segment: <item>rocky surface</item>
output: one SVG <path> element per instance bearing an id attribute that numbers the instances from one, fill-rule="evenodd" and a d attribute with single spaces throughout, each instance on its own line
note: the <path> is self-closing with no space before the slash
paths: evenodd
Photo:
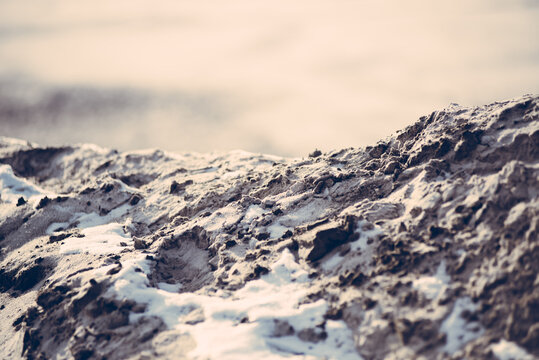
<path id="1" fill-rule="evenodd" d="M 220 154 L 171 154 L 160 151 L 121 153 L 88 145 L 48 148 L 2 137 L 0 146 L 0 358 L 7 359 L 243 359 L 265 358 L 404 359 L 532 359 L 539 356 L 539 245 L 539 97 L 528 96 L 471 109 L 454 105 L 425 117 L 394 136 L 365 149 L 345 149 L 328 153 L 314 152 L 306 159 L 289 159 L 239 152 Z"/>

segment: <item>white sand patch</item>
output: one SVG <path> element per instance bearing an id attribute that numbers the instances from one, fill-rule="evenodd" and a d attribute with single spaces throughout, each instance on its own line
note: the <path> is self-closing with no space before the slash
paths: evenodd
<path id="1" fill-rule="evenodd" d="M 52 194 L 46 191 L 26 180 L 18 177 L 14 174 L 10 165 L 0 165 L 0 198 L 3 202 L 12 203 L 16 203 L 21 196 L 32 204 L 36 204 L 43 197 L 47 195 L 49 196 L 53 196 Z"/>
<path id="2" fill-rule="evenodd" d="M 444 351 L 450 354 L 454 353 L 466 344 L 471 341 L 482 335 L 484 331 L 477 322 L 469 322 L 462 317 L 462 313 L 466 310 L 473 312 L 476 310 L 476 305 L 467 297 L 456 299 L 456 301 L 452 311 L 442 324 L 441 329 L 446 335 L 446 343 L 444 347 Z"/>
<path id="3" fill-rule="evenodd" d="M 148 304 L 146 313 L 142 315 L 131 315 L 134 321 L 137 317 L 152 315 L 161 317 L 169 327 L 189 333 L 195 339 L 197 346 L 188 356 L 197 359 L 277 359 L 282 358 L 305 359 L 325 358 L 330 359 L 361 359 L 355 350 L 351 332 L 343 322 L 329 321 L 325 324 L 326 339 L 316 343 L 301 340 L 297 335 L 300 331 L 308 328 L 320 332 L 325 331 L 317 326 L 325 322 L 323 317 L 327 310 L 327 303 L 322 300 L 309 304 L 299 305 L 301 299 L 307 293 L 309 286 L 308 274 L 300 265 L 296 263 L 292 254 L 286 249 L 280 258 L 271 268 L 271 272 L 257 280 L 247 283 L 245 287 L 231 296 L 221 292 L 213 296 L 189 293 L 177 294 L 159 289 L 149 287 L 146 274 L 149 270 L 149 263 L 142 257 L 125 264 L 110 294 L 121 298 L 128 298 Z M 276 320 L 285 321 L 295 329 L 295 335 L 276 336 Z M 198 314 L 199 320 L 192 322 L 192 312 Z M 191 321 L 190 325 L 185 323 Z"/>
<path id="4" fill-rule="evenodd" d="M 170 284 L 163 282 L 159 282 L 158 285 L 159 289 L 174 293 L 177 293 L 182 288 L 182 284 Z"/>
<path id="5" fill-rule="evenodd" d="M 209 216 L 201 219 L 198 221 L 198 225 L 203 226 L 208 232 L 217 231 L 228 225 L 238 222 L 241 216 L 241 210 L 234 204 L 230 204 L 213 213 Z"/>
<path id="6" fill-rule="evenodd" d="M 288 230 L 293 231 L 293 228 L 288 227 L 281 225 L 277 222 L 269 226 L 267 229 L 269 231 L 271 239 L 272 238 L 279 238 L 283 236 Z"/>
<path id="7" fill-rule="evenodd" d="M 125 248 L 120 244 L 123 243 L 129 245 L 133 243 L 132 239 L 124 233 L 123 225 L 118 223 L 111 223 L 109 224 L 86 228 L 82 230 L 83 237 L 70 237 L 64 240 L 64 242 L 61 246 L 60 251 L 61 254 L 77 254 L 86 252 L 96 254 L 118 253 Z"/>
<path id="8" fill-rule="evenodd" d="M 535 359 L 532 355 L 528 353 L 522 348 L 513 342 L 508 341 L 502 338 L 500 341 L 491 345 L 490 349 L 496 357 L 500 360 L 531 360 Z"/>
<path id="9" fill-rule="evenodd" d="M 342 263 L 342 261 L 346 258 L 338 254 L 335 254 L 321 264 L 322 269 L 327 272 L 328 271 L 332 270 Z"/>
<path id="10" fill-rule="evenodd" d="M 412 208 L 419 207 L 425 209 L 429 209 L 437 205 L 442 197 L 441 193 L 435 190 L 437 184 L 440 184 L 435 181 L 430 181 L 426 180 L 427 171 L 423 170 L 411 181 L 407 185 L 396 191 L 386 198 L 391 202 L 399 202 L 406 206 L 406 212 L 409 212 Z"/>
<path id="11" fill-rule="evenodd" d="M 96 213 L 79 213 L 75 214 L 71 220 L 71 222 L 77 222 L 77 228 L 84 229 L 98 226 L 112 223 L 116 219 L 120 218 L 128 212 L 131 207 L 129 204 L 125 204 L 111 210 L 107 215 L 101 216 Z"/>
<path id="12" fill-rule="evenodd" d="M 359 250 L 366 251 L 369 247 L 368 243 L 369 238 L 373 238 L 382 233 L 381 229 L 375 226 L 369 230 L 362 230 L 363 227 L 367 222 L 363 220 L 360 220 L 357 225 L 357 229 L 356 232 L 360 234 L 359 239 L 351 243 L 351 247 L 352 251 Z"/>
<path id="13" fill-rule="evenodd" d="M 266 229 L 270 232 L 271 238 L 279 238 L 286 233 L 287 230 L 293 231 L 294 227 L 321 219 L 329 213 L 327 206 L 322 200 L 314 200 L 314 201 L 287 214 L 280 217 L 271 225 Z M 283 199 L 279 204 L 287 204 L 287 206 L 292 206 L 288 198 Z"/>
<path id="14" fill-rule="evenodd" d="M 261 216 L 265 213 L 264 209 L 258 205 L 251 205 L 246 211 L 244 216 L 243 221 L 248 223 Z"/>
<path id="15" fill-rule="evenodd" d="M 529 204 L 525 202 L 521 202 L 516 205 L 512 207 L 504 223 L 505 226 L 508 226 L 517 221 L 520 216 L 524 213 L 529 205 Z"/>
<path id="16" fill-rule="evenodd" d="M 56 231 L 59 229 L 64 229 L 68 227 L 70 223 L 68 222 L 53 222 L 55 223 L 51 223 L 47 228 L 45 232 L 47 235 L 51 235 Z"/>
<path id="17" fill-rule="evenodd" d="M 450 281 L 450 276 L 446 272 L 446 268 L 445 261 L 442 261 L 438 267 L 435 276 L 424 276 L 414 280 L 412 284 L 413 288 L 423 293 L 427 298 L 432 300 L 438 298 L 443 293 Z"/>

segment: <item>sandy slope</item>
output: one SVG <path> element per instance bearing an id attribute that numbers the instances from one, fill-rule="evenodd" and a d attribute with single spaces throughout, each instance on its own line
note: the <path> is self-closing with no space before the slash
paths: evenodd
<path id="1" fill-rule="evenodd" d="M 539 222 L 539 97 L 528 96 L 472 109 L 454 105 L 429 115 L 403 131 L 366 149 L 346 149 L 298 160 L 239 152 L 219 154 L 168 154 L 159 150 L 125 153 L 85 145 L 49 149 L 7 138 L 0 139 L 0 332 L 0 358 L 66 359 L 192 359 L 320 358 L 341 359 L 475 358 L 524 359 L 539 356 L 538 228 Z"/>

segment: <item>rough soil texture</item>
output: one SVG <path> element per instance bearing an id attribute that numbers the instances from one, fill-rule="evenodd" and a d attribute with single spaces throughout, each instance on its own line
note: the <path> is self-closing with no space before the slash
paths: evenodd
<path id="1" fill-rule="evenodd" d="M 250 308 L 226 319 L 219 336 L 244 328 L 260 335 L 260 349 L 266 349 L 276 358 L 338 358 L 346 343 L 331 342 L 334 327 L 341 323 L 353 350 L 345 358 L 370 359 L 503 359 L 502 345 L 525 358 L 539 358 L 539 97 L 527 96 L 471 109 L 454 105 L 422 118 L 413 125 L 371 147 L 312 154 L 306 159 L 289 159 L 239 152 L 220 154 L 171 154 L 160 151 L 120 153 L 87 145 L 51 148 L 0 137 L 1 191 L 0 212 L 0 359 L 75 359 L 228 358 L 203 341 L 203 324 L 219 320 L 208 306 L 186 298 L 239 303 L 251 284 L 261 284 L 277 274 L 284 257 L 307 275 L 301 284 L 292 277 L 288 286 L 301 286 L 304 292 L 291 309 L 324 309 L 307 326 L 291 315 L 259 316 Z M 247 356 L 230 350 L 228 359 Z M 322 345 L 336 351 L 323 355 Z M 167 304 L 176 304 L 172 316 Z"/>

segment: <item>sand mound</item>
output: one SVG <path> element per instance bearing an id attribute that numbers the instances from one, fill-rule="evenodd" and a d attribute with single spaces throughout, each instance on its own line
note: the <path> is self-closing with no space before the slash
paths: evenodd
<path id="1" fill-rule="evenodd" d="M 217 154 L 171 154 L 160 151 L 121 153 L 88 145 L 47 148 L 17 140 L 0 137 L 0 329 L 0 358 L 59 359 L 251 359 L 274 358 L 313 359 L 509 358 L 524 359 L 539 356 L 539 295 L 537 277 L 539 266 L 539 98 L 530 96 L 475 108 L 452 106 L 420 119 L 417 123 L 372 147 L 313 154 L 304 159 L 290 159 L 240 152 Z"/>

